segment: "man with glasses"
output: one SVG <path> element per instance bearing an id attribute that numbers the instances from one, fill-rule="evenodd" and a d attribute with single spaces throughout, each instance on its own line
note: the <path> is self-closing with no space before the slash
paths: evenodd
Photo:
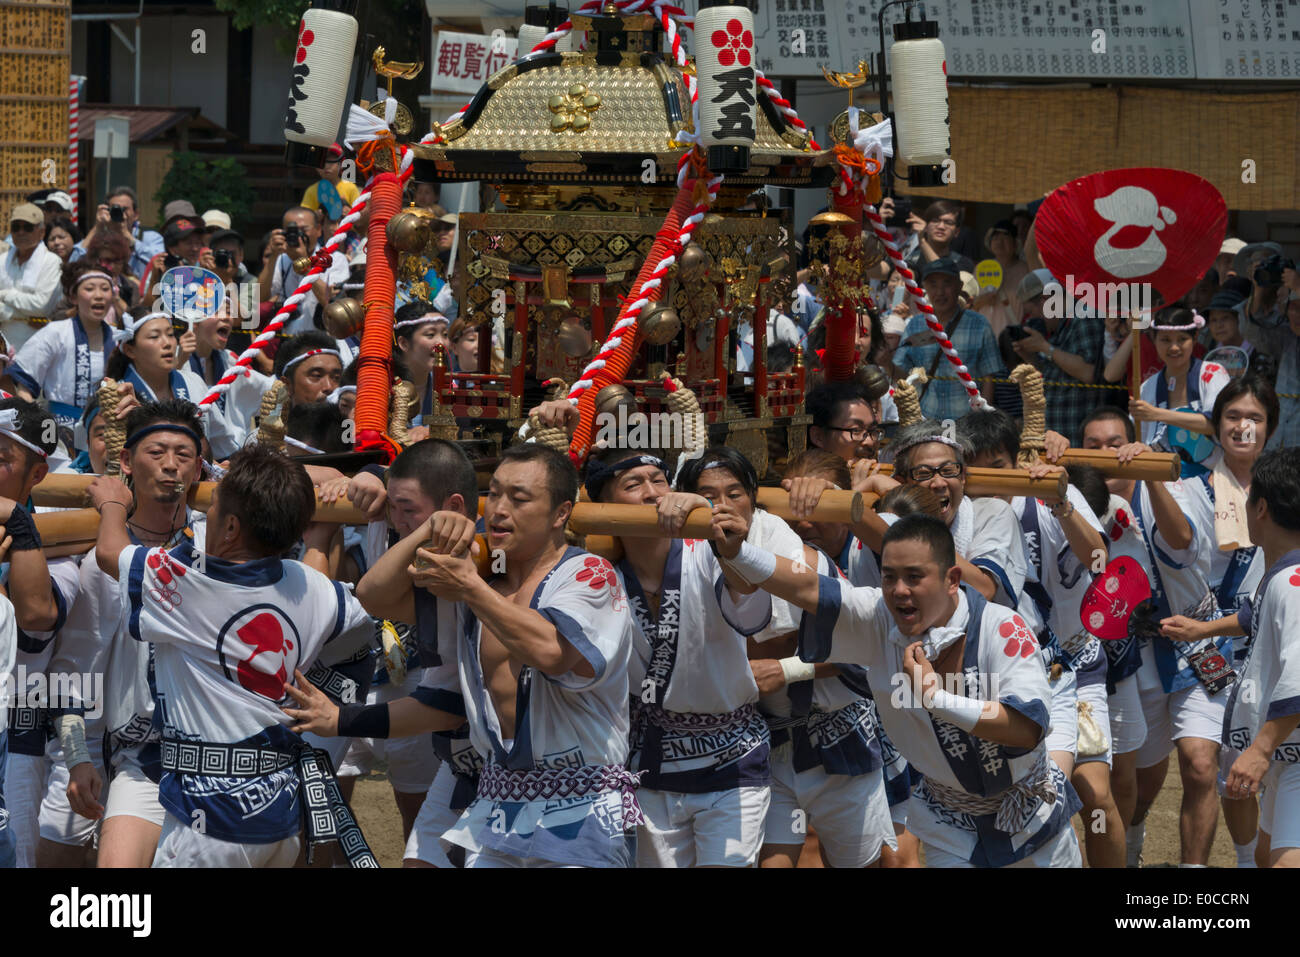
<path id="1" fill-rule="evenodd" d="M 814 447 L 838 456 L 850 464 L 850 471 L 861 468 L 870 469 L 876 459 L 881 435 L 879 399 L 873 399 L 868 389 L 857 381 L 818 384 L 807 395 L 805 407 L 812 420 L 808 432 L 809 443 Z"/>
<path id="2" fill-rule="evenodd" d="M 34 204 L 24 203 L 15 207 L 11 215 L 12 244 L 0 267 L 0 328 L 6 341 L 15 349 L 19 348 L 49 316 L 59 301 L 62 260 L 45 246 L 45 214 Z"/>

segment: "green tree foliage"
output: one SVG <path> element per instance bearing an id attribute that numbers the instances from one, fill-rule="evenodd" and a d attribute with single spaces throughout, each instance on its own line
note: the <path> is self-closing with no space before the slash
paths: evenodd
<path id="1" fill-rule="evenodd" d="M 230 157 L 217 157 L 187 151 L 173 153 L 173 164 L 163 180 L 155 196 L 160 209 L 167 203 L 178 199 L 190 200 L 198 213 L 208 209 L 219 209 L 229 213 L 233 224 L 246 222 L 251 214 L 255 198 L 254 191 L 247 181 L 244 167 Z"/>

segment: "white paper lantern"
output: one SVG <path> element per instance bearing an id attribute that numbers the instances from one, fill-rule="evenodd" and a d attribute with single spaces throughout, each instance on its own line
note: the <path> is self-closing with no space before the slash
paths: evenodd
<path id="1" fill-rule="evenodd" d="M 300 26 L 292 73 L 292 80 L 284 131 L 287 142 L 328 148 L 336 139 L 346 102 L 359 24 L 352 16 L 336 11 L 311 8 L 305 11 Z"/>
<path id="2" fill-rule="evenodd" d="M 945 47 L 937 37 L 938 27 L 933 21 L 899 23 L 895 28 L 896 41 L 890 48 L 891 75 L 894 95 L 894 117 L 897 136 L 897 163 L 909 167 L 940 166 L 949 158 L 950 136 Z"/>
<path id="3" fill-rule="evenodd" d="M 748 8 L 740 6 L 704 6 L 697 14 L 694 27 L 696 68 L 699 82 L 700 125 L 701 142 L 707 149 L 709 169 L 716 173 L 733 173 L 748 170 L 749 151 L 755 141 L 756 121 L 756 59 L 754 48 L 753 15 Z"/>

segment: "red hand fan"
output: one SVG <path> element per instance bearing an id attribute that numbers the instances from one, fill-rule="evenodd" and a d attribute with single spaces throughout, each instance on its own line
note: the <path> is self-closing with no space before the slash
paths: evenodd
<path id="1" fill-rule="evenodd" d="M 1134 558 L 1123 556 L 1111 561 L 1086 592 L 1080 610 L 1080 620 L 1085 630 L 1102 640 L 1123 640 L 1129 634 L 1129 620 L 1137 606 L 1151 597 L 1152 591 L 1147 574 Z"/>
<path id="2" fill-rule="evenodd" d="M 1182 170 L 1154 168 L 1130 168 L 1101 172 L 1077 179 L 1056 189 L 1044 201 L 1035 219 L 1034 239 L 1045 266 L 1061 281 L 1072 275 L 1075 284 L 1151 283 L 1168 304 L 1180 298 L 1211 268 L 1219 252 L 1227 221 L 1226 203 L 1219 191 L 1207 180 Z"/>

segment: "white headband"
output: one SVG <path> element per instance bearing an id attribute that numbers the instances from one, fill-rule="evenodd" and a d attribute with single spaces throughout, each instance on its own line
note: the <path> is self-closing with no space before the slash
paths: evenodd
<path id="1" fill-rule="evenodd" d="M 337 406 L 343 394 L 350 392 L 355 394 L 358 388 L 354 385 L 346 385 L 340 387 L 332 392 L 328 397 L 328 401 Z"/>
<path id="2" fill-rule="evenodd" d="M 165 312 L 152 312 L 135 321 L 128 313 L 122 316 L 123 328 L 113 330 L 114 343 L 119 344 L 133 340 L 137 332 L 146 323 L 154 319 L 161 318 L 172 320 L 172 314 Z"/>
<path id="3" fill-rule="evenodd" d="M 317 349 L 309 350 L 301 354 L 286 362 L 281 372 L 281 376 L 286 376 L 291 368 L 296 364 L 308 358 L 320 355 L 332 355 L 342 360 L 341 354 L 337 349 Z"/>
<path id="4" fill-rule="evenodd" d="M 78 287 L 85 281 L 91 279 L 103 279 L 109 282 L 111 286 L 117 286 L 117 281 L 110 274 L 100 271 L 88 271 L 80 276 L 74 284 L 74 290 Z"/>
<path id="5" fill-rule="evenodd" d="M 0 411 L 0 435 L 4 435 L 37 454 L 43 459 L 47 458 L 47 452 L 18 434 L 16 430 L 18 423 L 18 409 L 11 408 Z"/>
<path id="6" fill-rule="evenodd" d="M 395 330 L 405 327 L 422 325 L 426 323 L 438 322 L 451 323 L 445 315 L 435 312 L 416 319 L 409 319 L 394 323 L 393 328 Z"/>

